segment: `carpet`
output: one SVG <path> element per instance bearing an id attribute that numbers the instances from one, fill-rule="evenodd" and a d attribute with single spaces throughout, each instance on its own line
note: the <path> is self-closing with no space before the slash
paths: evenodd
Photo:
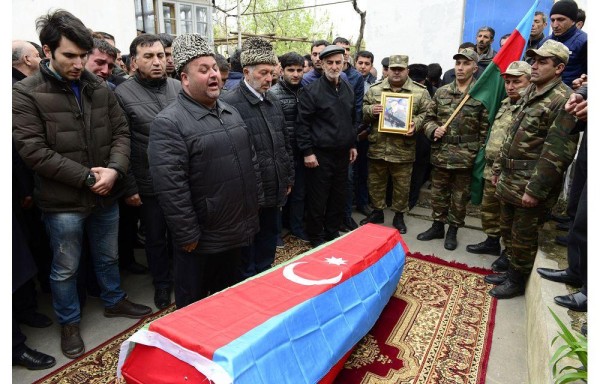
<path id="1" fill-rule="evenodd" d="M 355 348 L 335 382 L 336 384 L 417 383 L 484 383 L 494 322 L 496 300 L 487 295 L 488 287 L 481 277 L 491 271 L 446 262 L 435 257 L 409 253 L 400 284 L 377 323 Z M 167 308 L 145 319 L 68 364 L 58 369 L 33 384 L 87 384 L 118 383 L 115 377 L 120 345 L 125 340 L 146 324 L 173 311 L 174 304 Z M 310 245 L 288 235 L 285 239 L 285 247 L 277 250 L 276 264 L 282 263 L 310 249 Z"/>

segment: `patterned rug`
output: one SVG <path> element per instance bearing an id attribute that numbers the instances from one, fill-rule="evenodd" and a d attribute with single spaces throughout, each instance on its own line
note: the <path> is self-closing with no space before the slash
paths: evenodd
<path id="1" fill-rule="evenodd" d="M 446 262 L 435 257 L 409 253 L 399 286 L 374 327 L 358 344 L 336 380 L 335 384 L 418 383 L 484 383 L 494 323 L 496 300 L 487 295 L 488 287 L 481 277 L 491 271 Z M 173 305 L 142 321 L 70 363 L 59 368 L 33 384 L 95 384 L 120 382 L 115 379 L 116 367 L 121 343 L 146 324 L 175 310 Z M 308 250 L 310 246 L 288 235 L 284 240 L 285 248 L 277 250 L 276 265 Z"/>

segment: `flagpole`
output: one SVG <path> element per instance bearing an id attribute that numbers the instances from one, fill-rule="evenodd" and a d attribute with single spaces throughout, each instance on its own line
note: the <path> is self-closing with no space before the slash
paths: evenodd
<path id="1" fill-rule="evenodd" d="M 454 118 L 462 108 L 466 102 L 467 102 L 471 95 L 467 93 L 467 94 L 460 103 L 445 123 L 440 127 L 443 129 L 444 133 L 446 132 L 447 128 Z M 437 141 L 437 138 L 435 138 L 434 141 Z"/>

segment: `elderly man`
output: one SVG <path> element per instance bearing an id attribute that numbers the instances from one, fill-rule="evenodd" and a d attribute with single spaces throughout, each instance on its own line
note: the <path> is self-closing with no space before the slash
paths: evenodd
<path id="1" fill-rule="evenodd" d="M 448 124 L 449 118 L 475 83 L 473 75 L 477 70 L 477 53 L 470 49 L 462 49 L 454 56 L 455 64 L 455 81 L 440 88 L 436 92 L 424 122 L 426 135 L 431 141 L 432 184 L 431 199 L 433 224 L 431 228 L 417 236 L 418 240 L 426 241 L 444 238 L 444 223 L 450 224 L 444 242 L 444 248 L 450 250 L 457 249 L 457 229 L 463 226 L 466 213 L 466 207 L 470 194 L 469 188 L 474 160 L 479 149 L 485 142 L 489 125 L 487 111 L 481 102 L 473 99 L 467 100 L 458 115 Z"/>
<path id="2" fill-rule="evenodd" d="M 256 235 L 252 244 L 242 252 L 242 277 L 247 278 L 269 269 L 274 261 L 279 231 L 278 223 L 280 210 L 284 205 L 294 183 L 293 154 L 282 108 L 279 102 L 270 91 L 273 75 L 278 62 L 272 46 L 267 40 L 260 38 L 249 38 L 244 42 L 240 56 L 244 76 L 238 87 L 222 96 L 222 100 L 232 105 L 239 111 L 245 122 L 258 156 L 264 194 L 264 200 L 259 214 L 260 230 Z"/>
<path id="3" fill-rule="evenodd" d="M 13 88 L 13 138 L 23 160 L 35 173 L 34 200 L 43 212 L 53 254 L 50 280 L 54 310 L 61 326 L 61 350 L 67 358 L 77 358 L 86 351 L 79 329 L 81 314 L 76 283 L 84 236 L 88 236 L 91 256 L 101 290 L 100 296 L 105 307 L 104 316 L 141 318 L 151 314 L 151 308 L 131 302 L 121 288 L 118 264 L 117 239 L 119 211 L 115 186 L 127 171 L 129 164 L 130 145 L 127 121 L 114 95 L 99 79 L 84 68 L 88 53 L 93 47 L 93 39 L 90 32 L 78 18 L 62 9 L 37 19 L 40 40 L 47 57 L 41 63 L 39 72 L 15 84 Z"/>
<path id="4" fill-rule="evenodd" d="M 148 157 L 154 190 L 173 237 L 175 266 L 174 270 L 175 300 L 178 309 L 237 283 L 242 247 L 247 246 L 258 230 L 259 195 L 262 190 L 257 161 L 250 136 L 240 115 L 234 107 L 219 100 L 220 90 L 220 73 L 212 51 L 207 42 L 198 33 L 177 36 L 173 43 L 173 57 L 176 68 L 181 77 L 182 89 L 174 102 L 160 112 L 151 124 L 148 148 Z"/>
<path id="5" fill-rule="evenodd" d="M 496 188 L 492 183 L 492 165 L 498 154 L 509 129 L 513 118 L 518 112 L 517 102 L 521 97 L 520 91 L 529 86 L 531 75 L 531 66 L 523 61 L 516 61 L 511 63 L 503 74 L 507 97 L 503 101 L 495 117 L 485 149 L 486 165 L 484 171 L 484 183 L 483 198 L 481 206 L 481 219 L 483 231 L 487 236 L 486 240 L 480 243 L 467 245 L 466 249 L 469 253 L 500 255 L 501 248 L 500 243 L 500 203 L 495 194 Z M 500 258 L 492 263 L 492 269 L 497 272 L 506 271 L 508 267 L 508 260 L 505 249 Z"/>
<path id="6" fill-rule="evenodd" d="M 578 135 L 569 135 L 575 124 L 575 117 L 565 111 L 565 104 L 573 91 L 562 82 L 561 76 L 569 59 L 569 49 L 563 44 L 553 40 L 548 40 L 538 49 L 530 49 L 525 53 L 534 59 L 531 77 L 532 85 L 524 91 L 523 98 L 519 103 L 520 111 L 513 120 L 499 155 L 494 162 L 492 183 L 496 184 L 496 196 L 500 197 L 501 219 L 501 232 L 507 246 L 507 255 L 510 263 L 506 273 L 485 276 L 485 282 L 498 285 L 490 290 L 489 294 L 499 299 L 506 299 L 524 294 L 526 281 L 532 269 L 538 248 L 538 231 L 547 212 L 552 206 L 560 191 L 563 174 L 574 157 Z"/>
<path id="7" fill-rule="evenodd" d="M 409 210 L 408 199 L 412 169 L 416 151 L 416 140 L 414 133 L 423 129 L 423 120 L 431 99 L 425 86 L 412 81 L 409 77 L 408 56 L 402 55 L 391 55 L 389 59 L 389 66 L 388 77 L 381 82 L 370 87 L 366 94 L 363 109 L 363 120 L 371 125 L 369 137 L 370 146 L 368 152 L 369 163 L 368 180 L 369 195 L 374 208 L 370 215 L 361 221 L 361 225 L 368 223 L 384 223 L 384 210 L 386 206 L 386 193 L 389 176 L 392 180 L 393 194 L 391 210 L 395 212 L 393 225 L 401 234 L 405 234 L 407 230 L 403 214 Z M 378 131 L 379 117 L 384 108 L 380 101 L 382 92 L 393 92 L 413 95 L 412 114 L 412 120 L 406 134 L 387 133 Z"/>
<path id="8" fill-rule="evenodd" d="M 305 86 L 299 96 L 298 113 L 296 124 L 296 137 L 299 149 L 304 155 L 304 164 L 306 168 L 307 200 L 308 205 L 306 234 L 314 247 L 339 236 L 339 229 L 344 216 L 344 203 L 349 164 L 355 161 L 357 153 L 355 147 L 356 132 L 355 127 L 355 110 L 354 95 L 351 86 L 340 78 L 343 66 L 345 49 L 335 45 L 329 45 L 320 52 L 319 57 L 325 75 Z"/>

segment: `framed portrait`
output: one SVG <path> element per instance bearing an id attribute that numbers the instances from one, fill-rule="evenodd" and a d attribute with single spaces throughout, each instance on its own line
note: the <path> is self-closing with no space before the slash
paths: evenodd
<path id="1" fill-rule="evenodd" d="M 406 94 L 387 92 L 383 92 L 381 96 L 381 104 L 383 107 L 383 111 L 380 115 L 378 131 L 382 132 L 400 134 L 407 134 L 409 130 L 411 122 L 413 102 L 413 94 Z"/>

